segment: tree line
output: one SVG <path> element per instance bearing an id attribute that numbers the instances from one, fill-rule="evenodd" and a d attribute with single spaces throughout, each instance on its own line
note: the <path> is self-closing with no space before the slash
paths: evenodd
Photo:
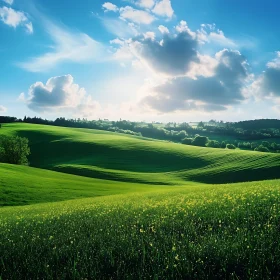
<path id="1" fill-rule="evenodd" d="M 98 129 L 138 136 L 176 142 L 185 144 L 192 145 L 216 148 L 241 149 L 268 152 L 279 152 L 280 148 L 279 144 L 267 141 L 263 141 L 260 145 L 252 141 L 267 140 L 271 138 L 280 138 L 280 120 L 271 119 L 263 120 L 256 120 L 239 122 L 235 123 L 212 120 L 208 122 L 199 122 L 195 127 L 186 122 L 181 123 L 171 122 L 165 124 L 159 123 L 133 122 L 121 119 L 117 121 L 101 120 L 74 119 L 58 118 L 54 120 L 49 120 L 36 117 L 31 118 L 26 116 L 22 119 L 18 119 L 14 117 L 0 117 L 0 123 L 20 122 L 38 124 L 78 128 Z M 238 139 L 232 142 L 211 140 L 211 135 L 223 137 L 232 136 Z"/>

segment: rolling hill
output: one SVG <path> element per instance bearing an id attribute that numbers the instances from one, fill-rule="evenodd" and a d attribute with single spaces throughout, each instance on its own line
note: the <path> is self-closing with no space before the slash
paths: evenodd
<path id="1" fill-rule="evenodd" d="M 279 279 L 280 273 L 279 221 L 280 217 L 279 201 L 280 187 L 280 154 L 225 150 L 196 147 L 95 130 L 66 128 L 18 123 L 2 125 L 0 135 L 17 135 L 29 138 L 31 151 L 30 166 L 19 166 L 0 163 L 0 279 L 150 279 L 152 274 L 153 279 Z"/>
<path id="2" fill-rule="evenodd" d="M 6 134 L 23 136 L 29 138 L 31 150 L 30 166 L 40 168 L 52 170 L 95 178 L 126 182 L 132 182 L 156 185 L 181 185 L 189 181 L 195 182 L 219 184 L 280 178 L 279 166 L 280 162 L 280 154 L 274 154 L 235 150 L 233 151 L 221 149 L 202 148 L 167 142 L 103 131 L 84 129 L 67 128 L 39 125 L 17 123 L 19 124 L 7 124 L 0 130 L 0 134 Z"/>

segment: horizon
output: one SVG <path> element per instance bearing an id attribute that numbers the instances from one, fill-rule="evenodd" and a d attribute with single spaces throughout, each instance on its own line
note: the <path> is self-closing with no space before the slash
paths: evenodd
<path id="1" fill-rule="evenodd" d="M 53 120 L 62 115 L 66 118 L 85 118 L 89 120 L 99 119 L 153 122 L 206 122 L 212 119 L 228 122 L 263 119 L 279 119 L 280 105 L 280 52 L 277 25 L 280 21 L 277 12 L 280 5 L 271 0 L 258 2 L 248 1 L 244 3 L 240 0 L 230 3 L 201 0 L 198 4 L 192 1 L 158 0 L 127 0 L 105 1 L 73 0 L 66 2 L 34 0 L 0 0 L 0 62 L 0 115 L 20 117 L 27 115 L 35 115 L 40 118 Z"/>

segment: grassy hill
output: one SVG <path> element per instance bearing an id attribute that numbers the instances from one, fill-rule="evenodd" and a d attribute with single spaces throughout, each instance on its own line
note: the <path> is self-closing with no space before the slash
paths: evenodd
<path id="1" fill-rule="evenodd" d="M 77 129 L 25 124 L 5 124 L 0 130 L 0 135 L 17 135 L 27 137 L 31 146 L 30 167 L 0 164 L 0 207 L 0 222 L 0 279 L 188 279 L 280 279 L 280 247 L 279 243 L 280 199 L 280 154 L 225 150 L 196 147 L 95 130 Z"/>
<path id="2" fill-rule="evenodd" d="M 183 145 L 108 132 L 95 130 L 67 128 L 29 124 L 7 124 L 0 130 L 0 134 L 10 134 L 22 136 L 29 138 L 31 148 L 30 165 L 34 167 L 48 169 L 90 177 L 104 179 L 127 182 L 133 182 L 158 185 L 180 185 L 188 181 L 207 183 L 227 183 L 280 178 L 279 166 L 280 162 L 280 155 L 277 154 L 218 149 L 204 148 Z"/>
<path id="3" fill-rule="evenodd" d="M 83 177 L 46 170 L 22 166 L 18 166 L 0 163 L 0 207 L 5 206 L 22 205 L 46 202 L 51 202 L 89 197 L 104 196 L 136 192 L 151 191 L 151 185 L 120 182 Z M 154 189 L 157 190 L 156 186 Z"/>

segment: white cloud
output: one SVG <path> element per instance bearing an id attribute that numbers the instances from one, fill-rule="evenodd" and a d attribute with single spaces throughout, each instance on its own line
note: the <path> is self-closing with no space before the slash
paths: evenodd
<path id="1" fill-rule="evenodd" d="M 106 54 L 103 45 L 96 41 L 86 34 L 82 33 L 72 32 L 66 29 L 60 27 L 47 20 L 44 22 L 47 31 L 54 44 L 52 47 L 53 51 L 45 53 L 40 56 L 31 58 L 29 61 L 25 62 L 18 63 L 18 66 L 27 70 L 31 72 L 42 72 L 50 70 L 58 64 L 65 61 L 70 61 L 76 63 L 89 63 L 93 61 L 98 61 L 102 58 L 106 57 Z"/>
<path id="2" fill-rule="evenodd" d="M 75 115 L 78 114 L 87 116 L 94 112 L 94 110 L 99 108 L 100 105 L 95 101 L 93 101 L 91 96 L 86 93 L 85 89 L 74 83 L 74 78 L 70 75 L 66 75 L 64 76 L 53 77 L 48 80 L 46 84 L 39 82 L 34 83 L 29 89 L 28 97 L 29 98 L 25 99 L 23 94 L 20 95 L 20 99 L 26 102 L 26 103 L 31 110 L 38 112 L 50 112 L 58 110 L 66 110 L 71 112 Z"/>
<path id="3" fill-rule="evenodd" d="M 171 1 L 169 0 L 162 0 L 158 2 L 157 2 L 153 10 L 152 9 L 153 13 L 154 13 L 160 16 L 162 16 L 170 18 L 173 16 L 174 12 L 173 7 L 172 9 Z"/>
<path id="4" fill-rule="evenodd" d="M 24 92 L 20 93 L 20 94 L 17 99 L 17 101 L 21 101 L 21 102 L 25 101 L 25 93 Z"/>
<path id="5" fill-rule="evenodd" d="M 158 28 L 161 33 L 163 34 L 167 33 L 165 34 L 169 34 L 170 33 L 168 28 L 162 25 L 161 24 Z"/>
<path id="6" fill-rule="evenodd" d="M 155 0 L 139 0 L 135 3 L 141 7 L 149 9 L 153 8 L 155 4 Z"/>
<path id="7" fill-rule="evenodd" d="M 0 106 L 0 113 L 5 113 L 7 110 L 7 108 L 1 105 Z"/>
<path id="8" fill-rule="evenodd" d="M 34 33 L 33 32 L 33 26 L 31 22 L 30 22 L 25 25 L 26 29 L 26 31 L 30 34 Z"/>
<path id="9" fill-rule="evenodd" d="M 127 24 L 127 22 L 119 19 L 104 18 L 106 19 L 101 19 L 102 23 L 107 30 L 111 33 L 120 38 L 128 38 L 133 37 L 138 35 L 138 31 L 135 25 L 132 23 Z"/>
<path id="10" fill-rule="evenodd" d="M 148 39 L 155 40 L 155 33 L 153 32 L 147 32 L 143 34 L 145 39 Z"/>
<path id="11" fill-rule="evenodd" d="M 12 5 L 14 1 L 15 0 L 2 0 L 7 4 Z"/>
<path id="12" fill-rule="evenodd" d="M 11 27 L 16 28 L 19 26 L 21 26 L 25 27 L 27 32 L 31 34 L 32 32 L 33 34 L 33 26 L 32 24 L 27 17 L 25 13 L 21 11 L 17 11 L 11 8 L 7 7 L 3 7 L 1 8 L 0 9 L 0 20 L 5 24 Z"/>
<path id="13" fill-rule="evenodd" d="M 195 32 L 191 31 L 191 30 L 188 26 L 187 22 L 182 20 L 176 27 L 176 31 L 180 33 L 185 32 L 190 34 L 193 38 L 197 37 Z"/>
<path id="14" fill-rule="evenodd" d="M 139 10 L 133 8 L 129 6 L 124 7 L 120 8 L 120 17 L 124 19 L 129 20 L 136 23 L 141 24 L 150 24 L 155 21 L 156 18 L 148 12 L 147 11 Z"/>
<path id="15" fill-rule="evenodd" d="M 218 32 L 210 32 L 209 37 L 210 42 L 214 42 L 222 46 L 235 47 L 237 46 L 236 43 L 232 40 L 228 38 L 224 35 L 223 31 L 219 30 L 216 31 Z"/>
<path id="16" fill-rule="evenodd" d="M 236 42 L 235 42 L 231 39 L 225 36 L 224 32 L 222 30 L 216 29 L 216 25 L 214 24 L 202 24 L 201 27 L 201 29 L 197 31 L 197 36 L 200 42 L 204 44 L 205 43 L 209 43 L 216 44 L 220 46 L 227 47 L 236 48 L 237 46 Z"/>
<path id="17" fill-rule="evenodd" d="M 102 6 L 105 12 L 110 12 L 108 11 L 117 12 L 119 9 L 116 5 L 111 3 L 112 2 L 105 2 Z"/>

